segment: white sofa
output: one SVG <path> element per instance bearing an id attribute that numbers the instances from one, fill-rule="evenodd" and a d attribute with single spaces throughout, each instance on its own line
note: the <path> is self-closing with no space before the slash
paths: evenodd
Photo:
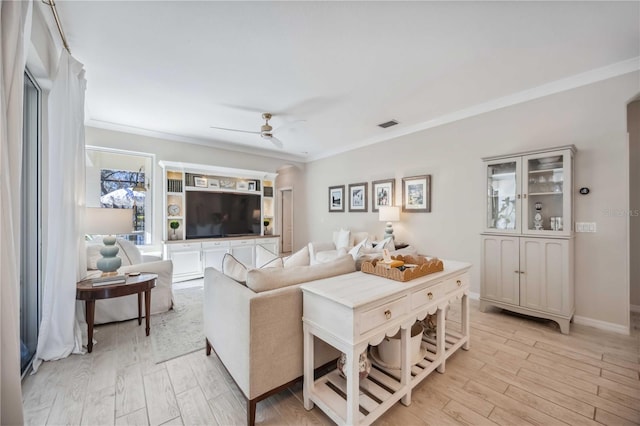
<path id="1" fill-rule="evenodd" d="M 155 314 L 165 312 L 172 308 L 173 304 L 172 279 L 173 267 L 171 260 L 163 260 L 156 256 L 144 256 L 134 244 L 126 240 L 118 239 L 116 243 L 120 249 L 118 255 L 122 260 L 122 265 L 118 270 L 118 274 L 125 274 L 129 272 L 153 273 L 158 275 L 156 286 L 151 293 L 151 314 Z M 122 297 L 97 301 L 95 305 L 95 324 L 101 324 L 111 322 L 128 320 L 138 317 L 138 303 L 137 294 Z M 87 278 L 92 278 L 100 276 L 102 272 L 97 269 L 97 260 L 101 258 L 100 249 L 103 245 L 101 239 L 97 239 L 87 242 Z"/>
<path id="2" fill-rule="evenodd" d="M 302 292 L 299 287 L 302 283 L 356 271 L 352 256 L 345 255 L 330 263 L 309 265 L 306 247 L 275 267 L 239 271 L 243 266 L 227 267 L 226 259 L 223 263 L 223 273 L 213 268 L 205 269 L 203 311 L 207 356 L 213 349 L 248 401 L 247 406 L 247 421 L 249 425 L 254 423 L 257 402 L 286 388 L 303 375 Z M 316 368 L 338 358 L 340 352 L 317 339 L 314 345 Z"/>

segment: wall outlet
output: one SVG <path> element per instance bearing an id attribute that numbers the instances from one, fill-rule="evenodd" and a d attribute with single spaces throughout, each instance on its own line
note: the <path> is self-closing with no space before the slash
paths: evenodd
<path id="1" fill-rule="evenodd" d="M 596 227 L 596 223 L 580 222 L 576 222 L 575 227 L 575 232 L 586 232 L 595 233 L 597 228 Z"/>

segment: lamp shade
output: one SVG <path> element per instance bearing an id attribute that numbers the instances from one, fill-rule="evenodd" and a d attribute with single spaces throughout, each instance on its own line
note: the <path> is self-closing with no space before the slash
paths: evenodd
<path id="1" fill-rule="evenodd" d="M 92 235 L 106 235 L 127 234 L 133 232 L 133 209 L 101 208 L 87 207 L 85 211 L 86 212 L 85 223 L 85 233 Z"/>
<path id="2" fill-rule="evenodd" d="M 379 206 L 379 220 L 385 222 L 396 222 L 400 220 L 400 208 L 396 206 Z"/>

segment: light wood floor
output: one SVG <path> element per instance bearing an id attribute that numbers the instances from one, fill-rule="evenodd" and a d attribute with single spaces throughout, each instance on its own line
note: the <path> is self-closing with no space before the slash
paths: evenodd
<path id="1" fill-rule="evenodd" d="M 448 360 L 445 374 L 433 373 L 414 390 L 411 406 L 406 407 L 398 403 L 375 423 L 382 425 L 455 425 L 464 424 L 541 425 L 564 424 L 583 425 L 604 424 L 615 425 L 640 424 L 640 314 L 633 315 L 634 330 L 631 336 L 623 336 L 573 324 L 570 336 L 561 335 L 553 323 L 500 312 L 480 313 L 476 302 L 472 301 L 471 320 L 472 330 L 471 351 L 459 351 Z M 22 384 L 26 425 L 86 425 L 162 425 L 240 425 L 245 423 L 245 400 L 214 354 L 207 358 L 203 350 L 157 365 L 153 362 L 151 344 L 136 320 L 97 327 L 96 337 L 99 341 L 92 354 L 81 356 L 73 355 L 64 360 L 44 363 L 37 374 L 26 378 Z M 301 384 L 258 404 L 256 424 L 285 425 L 332 424 L 317 407 L 308 412 L 303 409 Z"/>

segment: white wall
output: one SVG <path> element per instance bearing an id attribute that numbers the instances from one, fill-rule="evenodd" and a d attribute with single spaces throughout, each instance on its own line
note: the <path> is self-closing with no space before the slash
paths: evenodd
<path id="1" fill-rule="evenodd" d="M 146 177 L 153 182 L 152 185 L 154 210 L 153 227 L 153 241 L 154 249 L 158 249 L 162 241 L 162 216 L 163 200 L 162 170 L 158 164 L 161 160 L 256 170 L 274 173 L 284 164 L 292 164 L 304 170 L 304 165 L 288 161 L 255 155 L 245 154 L 193 144 L 189 144 L 163 139 L 90 127 L 86 127 L 86 145 L 102 147 L 144 153 L 155 154 L 156 163 L 152 174 Z"/>
<path id="2" fill-rule="evenodd" d="M 627 122 L 629 134 L 630 196 L 630 209 L 629 213 L 630 227 L 630 297 L 630 302 L 634 310 L 640 311 L 640 262 L 637 260 L 640 259 L 640 101 L 636 101 L 629 104 L 627 110 Z"/>
<path id="3" fill-rule="evenodd" d="M 573 144 L 577 147 L 574 191 L 583 186 L 592 188 L 588 196 L 576 195 L 575 221 L 597 222 L 597 234 L 576 234 L 576 315 L 624 326 L 629 326 L 629 295 L 627 253 L 628 229 L 626 217 L 608 215 L 606 209 L 628 210 L 628 171 L 626 103 L 640 91 L 640 76 L 638 72 L 485 114 L 307 164 L 306 175 L 309 240 L 329 240 L 333 230 L 342 226 L 382 234 L 384 224 L 377 221 L 377 214 L 369 213 L 328 213 L 328 186 L 396 177 L 396 202 L 401 202 L 401 177 L 425 174 L 432 174 L 432 213 L 401 213 L 401 222 L 393 225 L 397 240 L 409 242 L 422 253 L 440 257 L 473 262 L 471 291 L 479 293 L 480 238 L 485 216 L 485 174 L 481 157 L 511 153 L 539 148 Z"/>

